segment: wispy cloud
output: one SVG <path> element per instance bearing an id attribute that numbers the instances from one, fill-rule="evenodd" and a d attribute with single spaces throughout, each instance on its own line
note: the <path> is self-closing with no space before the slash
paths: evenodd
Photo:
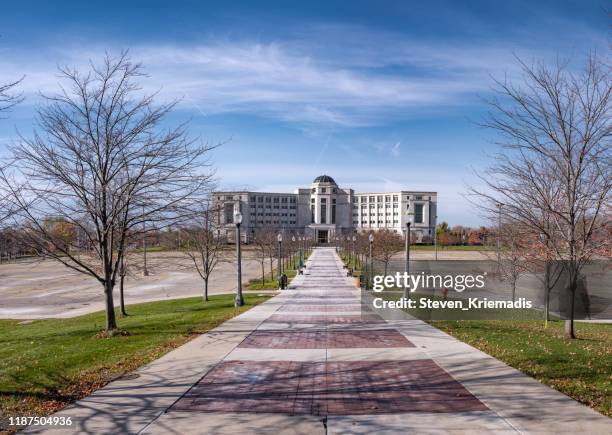
<path id="1" fill-rule="evenodd" d="M 391 147 L 390 151 L 392 156 L 397 157 L 399 157 L 400 153 L 400 148 L 401 142 L 397 142 Z"/>
<path id="2" fill-rule="evenodd" d="M 143 82 L 146 90 L 161 89 L 160 98 L 182 98 L 183 106 L 209 116 L 221 113 L 253 113 L 292 123 L 350 126 L 375 125 L 425 107 L 466 104 L 474 101 L 475 93 L 488 91 L 488 74 L 504 71 L 513 67 L 512 50 L 498 47 L 453 46 L 421 41 L 417 44 L 401 36 L 362 29 L 347 28 L 341 33 L 336 28 L 319 30 L 330 35 L 320 34 L 316 42 L 309 43 L 299 38 L 280 42 L 258 43 L 250 41 L 209 40 L 201 44 L 181 45 L 140 45 L 131 47 L 131 56 L 142 62 L 151 77 Z M 33 63 L 31 53 L 22 54 L 5 52 L 0 59 L 0 71 L 8 76 L 27 74 L 23 90 L 30 95 L 37 91 L 52 92 L 58 90 L 57 63 L 85 68 L 89 60 L 98 60 L 105 50 L 119 51 L 120 47 L 101 46 L 92 41 L 87 48 L 51 50 Z M 334 38 L 338 42 L 325 48 L 317 41 Z M 343 48 L 343 55 L 338 54 L 338 46 Z"/>

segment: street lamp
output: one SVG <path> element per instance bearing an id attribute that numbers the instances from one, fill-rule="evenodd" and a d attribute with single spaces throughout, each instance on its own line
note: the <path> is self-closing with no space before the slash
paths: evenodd
<path id="1" fill-rule="evenodd" d="M 237 256 L 237 292 L 235 300 L 235 307 L 239 307 L 244 305 L 244 302 L 242 293 L 241 270 L 241 246 L 240 227 L 242 222 L 243 216 L 238 210 L 234 215 L 234 222 L 236 226 L 236 250 Z"/>
<path id="2" fill-rule="evenodd" d="M 293 234 L 291 241 L 292 239 L 291 252 L 291 262 L 293 269 L 291 270 L 295 270 L 295 247 L 296 238 Z"/>
<path id="3" fill-rule="evenodd" d="M 437 214 L 434 218 L 434 239 L 435 257 L 436 262 L 438 259 L 437 239 L 437 221 L 438 217 Z"/>
<path id="4" fill-rule="evenodd" d="M 143 267 L 143 276 L 148 276 L 149 274 L 147 267 L 147 253 L 146 232 L 146 222 L 144 217 L 145 215 L 145 208 L 143 205 L 142 209 L 143 223 L 143 253 L 144 259 L 143 257 L 144 262 Z"/>
<path id="5" fill-rule="evenodd" d="M 373 265 L 372 248 L 374 237 L 373 233 L 370 233 L 369 238 L 368 236 L 369 243 L 369 247 L 370 267 L 370 288 L 372 288 L 373 284 Z"/>
<path id="6" fill-rule="evenodd" d="M 278 245 L 278 268 L 279 284 L 279 288 L 282 288 L 282 240 L 283 238 L 282 233 L 278 233 L 277 237 Z"/>
<path id="7" fill-rule="evenodd" d="M 357 240 L 356 235 L 353 235 L 352 238 L 352 244 L 351 261 L 355 262 L 356 253 L 355 250 L 356 238 Z M 354 267 L 355 267 L 356 270 L 356 264 Z"/>
<path id="8" fill-rule="evenodd" d="M 406 225 L 407 226 L 405 238 L 405 271 L 407 277 L 409 274 L 410 246 L 411 240 L 411 225 L 412 221 L 413 213 L 407 213 L 408 219 Z M 403 297 L 406 298 L 407 296 L 407 286 L 404 286 Z"/>
<path id="9" fill-rule="evenodd" d="M 499 202 L 498 204 L 497 202 L 498 212 L 498 224 L 497 245 L 497 254 L 498 268 L 500 268 L 501 262 L 501 218 L 503 203 Z"/>
<path id="10" fill-rule="evenodd" d="M 298 274 L 301 274 L 303 265 L 303 239 L 300 235 L 298 238 L 298 248 L 299 252 L 298 261 Z"/>

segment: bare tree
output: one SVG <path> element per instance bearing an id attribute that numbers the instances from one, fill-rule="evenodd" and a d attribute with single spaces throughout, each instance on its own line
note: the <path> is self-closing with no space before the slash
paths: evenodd
<path id="1" fill-rule="evenodd" d="M 215 215 L 218 211 L 211 206 L 211 201 L 205 201 L 202 209 L 198 211 L 191 224 L 185 231 L 187 246 L 184 252 L 191 260 L 197 272 L 204 282 L 203 300 L 208 301 L 209 280 L 212 273 L 218 264 L 223 258 L 223 250 L 224 244 L 215 234 L 216 222 Z"/>
<path id="2" fill-rule="evenodd" d="M 266 237 L 265 232 L 257 231 L 251 241 L 254 248 L 255 257 L 259 263 L 261 267 L 261 277 L 262 287 L 265 283 L 265 263 L 268 258 L 269 248 L 268 250 L 269 241 Z"/>
<path id="3" fill-rule="evenodd" d="M 23 96 L 20 92 L 15 92 L 15 88 L 23 81 L 23 76 L 21 79 L 7 84 L 0 84 L 0 119 L 3 119 L 3 113 L 7 112 L 13 107 L 23 101 Z M 0 184 L 0 225 L 14 212 L 14 204 L 11 200 L 11 193 L 10 189 L 6 189 L 5 185 Z M 17 184 L 9 170 L 11 166 L 11 161 L 7 162 L 0 162 L 0 178 L 5 179 L 11 179 L 13 185 L 16 190 Z"/>
<path id="4" fill-rule="evenodd" d="M 500 229 L 500 240 L 501 248 L 499 252 L 494 253 L 490 251 L 486 254 L 494 257 L 497 263 L 497 268 L 500 280 L 508 283 L 511 290 L 511 298 L 514 303 L 516 296 L 516 288 L 519 278 L 528 271 L 526 263 L 526 256 L 530 248 L 526 242 L 527 234 L 518 222 L 506 222 Z"/>
<path id="5" fill-rule="evenodd" d="M 269 227 L 263 227 L 258 232 L 258 242 L 264 247 L 267 257 L 269 261 L 271 279 L 275 280 L 274 263 L 278 256 L 277 232 L 273 228 Z"/>
<path id="6" fill-rule="evenodd" d="M 384 229 L 376 232 L 373 244 L 373 257 L 384 265 L 384 275 L 387 275 L 389 263 L 394 255 L 401 251 L 404 245 L 402 238 L 398 233 Z"/>
<path id="7" fill-rule="evenodd" d="M 602 239 L 593 236 L 610 226 L 610 191 L 612 184 L 611 153 L 612 121 L 612 77 L 608 63 L 590 54 L 582 72 L 572 73 L 566 64 L 558 62 L 552 66 L 539 65 L 530 66 L 522 62 L 523 80 L 521 87 L 506 81 L 497 83 L 499 97 L 491 101 L 491 111 L 484 125 L 498 133 L 502 151 L 496 155 L 493 164 L 481 178 L 486 188 L 471 190 L 479 199 L 479 203 L 493 219 L 497 214 L 497 204 L 503 204 L 502 211 L 507 220 L 519 223 L 536 237 L 542 233 L 547 241 L 548 258 L 561 262 L 566 268 L 571 307 L 569 318 L 566 322 L 566 336 L 574 339 L 574 299 L 582 268 L 601 247 Z"/>
<path id="8" fill-rule="evenodd" d="M 15 91 L 18 85 L 23 81 L 23 77 L 18 80 L 11 82 L 7 84 L 0 84 L 0 118 L 2 113 L 6 112 L 16 105 L 23 101 L 23 95 L 20 93 Z"/>
<path id="9" fill-rule="evenodd" d="M 60 73 L 69 86 L 55 96 L 45 96 L 48 103 L 38 110 L 38 129 L 32 138 L 23 137 L 11 150 L 19 172 L 27 181 L 20 191 L 11 188 L 13 201 L 21 207 L 16 216 L 17 223 L 24 229 L 25 241 L 42 255 L 50 257 L 72 269 L 96 278 L 103 287 L 106 305 L 106 328 L 110 333 L 117 327 L 114 309 L 113 292 L 129 233 L 138 232 L 145 222 L 155 222 L 158 227 L 174 225 L 189 218 L 194 204 L 207 192 L 212 174 L 205 159 L 211 147 L 197 143 L 188 137 L 185 124 L 168 130 L 160 127 L 176 103 L 154 105 L 154 95 L 143 95 L 136 81 L 144 75 L 141 65 L 133 63 L 124 52 L 117 59 L 107 54 L 101 66 L 94 65 L 85 73 L 66 68 L 60 69 Z M 91 251 L 72 250 L 43 224 L 47 216 L 59 216 L 74 227 L 87 241 Z"/>

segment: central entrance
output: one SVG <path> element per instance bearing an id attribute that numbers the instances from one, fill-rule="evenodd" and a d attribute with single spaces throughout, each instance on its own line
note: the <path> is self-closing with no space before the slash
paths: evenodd
<path id="1" fill-rule="evenodd" d="M 329 230 L 317 230 L 317 242 L 322 244 L 326 244 L 329 242 L 328 231 Z"/>

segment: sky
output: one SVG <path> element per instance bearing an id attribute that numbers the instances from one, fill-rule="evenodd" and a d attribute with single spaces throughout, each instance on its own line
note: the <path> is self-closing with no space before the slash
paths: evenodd
<path id="1" fill-rule="evenodd" d="M 488 110 L 486 102 L 492 96 L 494 79 L 521 80 L 517 60 L 552 62 L 559 57 L 578 64 L 587 52 L 610 50 L 610 5 L 603 1 L 351 1 L 138 1 L 22 1 L 4 4 L 0 18 L 0 84 L 25 76 L 20 88 L 26 99 L 0 122 L 0 152 L 21 135 L 33 135 L 36 109 L 43 103 L 40 94 L 52 95 L 61 89 L 57 69 L 61 64 L 86 71 L 90 63 L 99 63 L 106 51 L 116 55 L 127 48 L 133 61 L 141 62 L 148 76 L 141 81 L 143 92 L 156 92 L 159 103 L 180 99 L 167 124 L 188 121 L 190 134 L 210 144 L 223 144 L 211 154 L 221 188 L 289 192 L 308 185 L 320 174 L 330 174 L 340 186 L 362 191 L 422 190 L 438 192 L 438 221 L 474 226 L 486 223 L 465 196 L 468 186 L 479 186 L 478 173 L 483 170 L 496 149 L 494 132 L 479 127 Z"/>

